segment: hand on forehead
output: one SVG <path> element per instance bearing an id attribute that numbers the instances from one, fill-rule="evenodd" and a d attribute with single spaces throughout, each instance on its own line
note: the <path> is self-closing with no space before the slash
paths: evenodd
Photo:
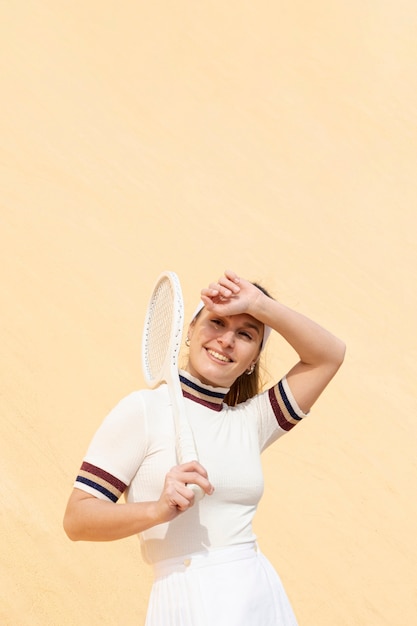
<path id="1" fill-rule="evenodd" d="M 268 326 L 264 325 L 264 331 L 261 348 L 261 352 L 263 350 L 270 335 L 272 329 Z M 191 320 L 191 324 L 201 312 L 205 306 L 204 302 L 200 301 L 194 311 Z"/>

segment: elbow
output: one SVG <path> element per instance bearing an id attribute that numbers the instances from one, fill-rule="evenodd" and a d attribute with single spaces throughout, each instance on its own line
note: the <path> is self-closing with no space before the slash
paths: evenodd
<path id="1" fill-rule="evenodd" d="M 346 345 L 342 340 L 339 340 L 340 346 L 340 355 L 339 365 L 342 365 L 344 361 L 346 353 L 347 346 Z"/>
<path id="2" fill-rule="evenodd" d="M 64 531 L 68 538 L 73 542 L 78 541 L 78 537 L 69 524 L 64 520 L 63 525 Z"/>
<path id="3" fill-rule="evenodd" d="M 340 368 L 344 361 L 346 353 L 346 344 L 342 340 L 338 339 L 335 342 L 334 348 L 332 356 L 332 361 L 336 372 Z"/>
<path id="4" fill-rule="evenodd" d="M 63 527 L 64 531 L 69 539 L 74 542 L 78 541 L 82 538 L 76 524 L 75 524 L 73 519 L 71 515 L 66 510 L 63 520 Z"/>

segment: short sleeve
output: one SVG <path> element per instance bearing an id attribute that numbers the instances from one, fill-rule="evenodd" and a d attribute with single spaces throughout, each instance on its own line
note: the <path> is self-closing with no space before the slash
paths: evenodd
<path id="1" fill-rule="evenodd" d="M 74 486 L 101 499 L 116 502 L 131 482 L 144 458 L 147 445 L 147 430 L 145 406 L 141 392 L 134 392 L 124 398 L 112 409 L 96 432 L 90 444 L 75 482 Z"/>
<path id="2" fill-rule="evenodd" d="M 258 431 L 261 451 L 263 450 L 285 433 L 289 432 L 292 428 L 301 422 L 301 420 L 307 416 L 299 407 L 289 387 L 285 376 L 277 384 L 261 394 L 257 397 L 259 402 L 258 413 Z"/>

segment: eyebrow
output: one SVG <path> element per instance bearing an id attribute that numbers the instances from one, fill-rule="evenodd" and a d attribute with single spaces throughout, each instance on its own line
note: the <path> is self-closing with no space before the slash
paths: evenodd
<path id="1" fill-rule="evenodd" d="M 261 331 L 261 330 L 259 326 L 257 324 L 249 322 L 245 322 L 245 323 L 241 325 L 246 328 L 250 328 L 256 330 L 259 335 Z"/>
<path id="2" fill-rule="evenodd" d="M 261 328 L 263 325 L 260 321 L 258 325 L 254 322 L 247 321 L 243 323 L 242 322 L 242 327 L 245 328 L 249 328 L 255 330 L 258 334 L 259 336 L 261 333 Z M 215 316 L 221 319 L 225 319 L 227 318 L 234 317 L 235 316 Z"/>

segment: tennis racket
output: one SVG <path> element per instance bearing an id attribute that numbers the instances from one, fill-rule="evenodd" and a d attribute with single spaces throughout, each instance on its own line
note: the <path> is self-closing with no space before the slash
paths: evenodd
<path id="1" fill-rule="evenodd" d="M 156 388 L 163 382 L 167 383 L 171 401 L 175 426 L 177 459 L 180 464 L 198 459 L 193 436 L 185 411 L 184 402 L 178 372 L 178 359 L 181 343 L 184 320 L 184 309 L 182 291 L 178 277 L 174 272 L 166 271 L 158 277 L 148 304 L 145 320 L 142 342 L 142 361 L 144 376 L 149 387 Z M 197 484 L 187 485 L 193 490 L 196 498 L 200 499 L 205 494 Z"/>

